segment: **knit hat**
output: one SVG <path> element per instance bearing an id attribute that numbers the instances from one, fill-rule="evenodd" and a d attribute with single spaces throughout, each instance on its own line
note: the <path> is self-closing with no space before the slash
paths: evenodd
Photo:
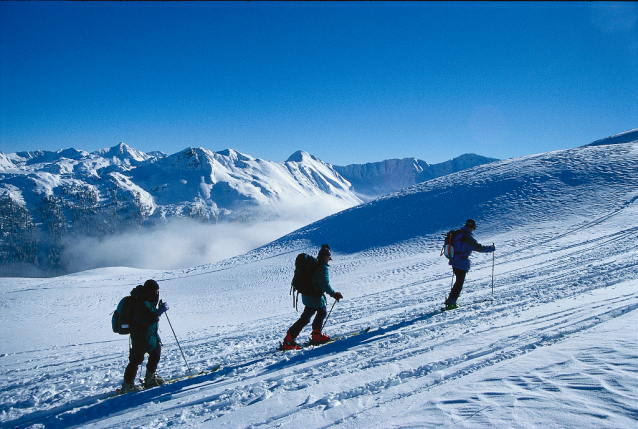
<path id="1" fill-rule="evenodd" d="M 318 255 L 318 259 L 321 259 L 327 256 L 331 259 L 331 250 L 329 245 L 325 244 L 323 244 L 320 250 Z"/>
<path id="2" fill-rule="evenodd" d="M 472 219 L 468 219 L 465 224 L 465 226 L 474 229 L 476 229 L 476 224 L 474 220 Z"/>
<path id="3" fill-rule="evenodd" d="M 154 292 L 158 290 L 159 290 L 159 286 L 157 282 L 151 278 L 144 283 L 144 289 L 149 292 Z"/>

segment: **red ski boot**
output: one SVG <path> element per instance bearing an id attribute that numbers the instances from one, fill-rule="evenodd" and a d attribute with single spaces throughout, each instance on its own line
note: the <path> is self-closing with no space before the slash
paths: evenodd
<path id="1" fill-rule="evenodd" d="M 322 344 L 327 342 L 330 341 L 330 337 L 321 333 L 319 330 L 313 330 L 311 336 L 311 343 L 314 344 Z"/>
<path id="2" fill-rule="evenodd" d="M 298 350 L 302 348 L 296 343 L 294 338 L 292 337 L 290 333 L 287 333 L 282 346 L 284 351 L 285 350 Z"/>

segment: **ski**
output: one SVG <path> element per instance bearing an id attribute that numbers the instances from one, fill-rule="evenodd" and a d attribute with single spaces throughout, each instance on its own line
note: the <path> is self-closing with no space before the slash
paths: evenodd
<path id="1" fill-rule="evenodd" d="M 489 301 L 488 300 L 487 298 L 473 303 L 468 304 L 471 305 L 478 304 Z M 445 307 L 441 307 L 440 310 L 442 312 L 454 310 L 454 309 L 448 309 L 444 306 Z M 461 306 L 458 306 L 456 309 L 461 308 Z"/>
<path id="2" fill-rule="evenodd" d="M 111 395 L 109 397 L 108 395 L 106 399 L 113 398 L 118 396 L 127 394 L 132 393 L 140 392 L 144 390 L 145 390 L 142 383 L 142 385 L 138 386 L 140 389 L 135 391 L 131 391 L 129 392 L 123 393 L 121 387 L 116 388 L 115 392 Z"/>
<path id="3" fill-rule="evenodd" d="M 210 369 L 198 372 L 198 373 L 180 376 L 168 379 L 166 379 L 162 385 L 174 383 L 183 380 L 189 379 L 203 375 L 209 374 L 217 371 L 220 369 L 221 365 L 218 364 Z M 144 387 L 144 380 L 141 378 L 139 378 L 139 390 L 123 393 L 122 394 L 121 387 L 116 388 L 115 393 L 107 397 L 107 399 L 110 398 L 130 393 L 140 392 L 146 390 L 161 386 Z"/>
<path id="4" fill-rule="evenodd" d="M 370 328 L 372 327 L 368 327 L 362 330 L 349 333 L 338 336 L 332 338 L 328 341 L 321 343 L 313 343 L 310 341 L 304 344 L 304 347 L 308 347 L 311 346 L 316 347 L 332 343 L 341 339 L 358 335 L 369 332 Z"/>
<path id="5" fill-rule="evenodd" d="M 209 374 L 215 372 L 220 369 L 221 365 L 219 364 L 210 369 L 205 370 L 192 374 L 180 376 L 168 379 L 166 379 L 162 385 L 174 383 L 183 380 L 189 379 L 203 375 Z M 158 387 L 160 386 L 154 386 L 146 388 L 143 387 L 145 381 L 140 377 L 139 381 L 141 385 L 144 389 Z"/>
<path id="6" fill-rule="evenodd" d="M 365 329 L 344 334 L 331 338 L 330 340 L 322 343 L 312 343 L 311 340 L 299 345 L 301 348 L 297 350 L 302 350 L 311 347 L 313 348 L 321 346 L 332 343 L 341 339 L 358 335 L 369 332 L 369 330 L 372 328 L 370 327 L 365 328 Z M 276 350 L 284 352 L 291 351 L 295 351 L 293 350 L 283 349 L 283 345 L 281 342 Z"/>
<path id="7" fill-rule="evenodd" d="M 168 384 L 176 382 L 182 380 L 188 379 L 199 376 L 209 374 L 215 372 L 219 370 L 221 366 L 220 363 L 212 368 L 207 370 L 201 371 L 195 374 L 192 374 L 178 377 L 166 380 L 165 380 L 164 384 Z"/>

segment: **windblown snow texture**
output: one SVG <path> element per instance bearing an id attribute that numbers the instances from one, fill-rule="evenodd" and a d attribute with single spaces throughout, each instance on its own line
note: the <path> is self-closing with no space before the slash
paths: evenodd
<path id="1" fill-rule="evenodd" d="M 419 184 L 381 199 L 326 218 L 253 252 L 214 264 L 173 271 L 145 271 L 119 268 L 97 270 L 51 279 L 0 279 L 0 323 L 3 327 L 0 361 L 0 422 L 3 427 L 27 428 L 300 427 L 388 428 L 427 427 L 482 428 L 573 427 L 635 428 L 638 417 L 638 338 L 638 246 L 638 142 L 584 147 L 494 163 Z M 110 332 L 110 314 L 123 294 L 149 277 L 160 283 L 160 297 L 170 304 L 169 316 L 189 365 L 195 372 L 221 364 L 220 371 L 141 392 L 105 400 L 122 381 L 129 341 Z M 332 245 L 331 285 L 345 297 L 333 310 L 325 330 L 331 336 L 372 326 L 369 332 L 314 349 L 288 353 L 272 353 L 300 312 L 293 311 L 289 291 L 295 256 L 301 252 L 316 253 L 322 241 Z M 439 254 L 442 232 L 458 226 L 469 216 L 477 221 L 476 239 L 483 243 L 497 243 L 493 278 L 491 254 L 476 254 L 456 311 L 438 311 L 450 289 L 451 269 Z M 158 373 L 166 378 L 186 374 L 186 366 L 166 320 L 159 321 L 164 347 Z"/>

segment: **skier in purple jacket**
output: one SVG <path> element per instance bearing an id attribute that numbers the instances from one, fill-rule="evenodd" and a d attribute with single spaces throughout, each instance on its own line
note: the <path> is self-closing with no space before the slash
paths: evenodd
<path id="1" fill-rule="evenodd" d="M 458 234 L 454 240 L 454 257 L 448 262 L 452 267 L 456 280 L 447 299 L 445 300 L 446 310 L 458 308 L 457 300 L 461 292 L 466 275 L 470 269 L 471 263 L 469 259 L 470 254 L 474 251 L 485 253 L 495 252 L 495 245 L 485 246 L 478 243 L 474 238 L 472 233 L 476 228 L 475 220 L 469 219 L 465 222 L 465 226 L 461 229 L 462 233 Z"/>

